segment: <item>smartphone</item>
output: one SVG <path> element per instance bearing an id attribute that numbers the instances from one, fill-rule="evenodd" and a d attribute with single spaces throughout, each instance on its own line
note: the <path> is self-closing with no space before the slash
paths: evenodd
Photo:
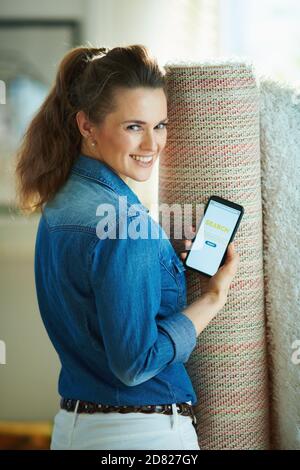
<path id="1" fill-rule="evenodd" d="M 192 241 L 192 245 L 184 261 L 185 267 L 196 271 L 208 277 L 212 277 L 225 262 L 227 247 L 233 240 L 238 228 L 244 213 L 244 208 L 240 205 L 228 200 L 215 195 L 212 195 L 207 202 L 201 222 L 196 234 Z"/>

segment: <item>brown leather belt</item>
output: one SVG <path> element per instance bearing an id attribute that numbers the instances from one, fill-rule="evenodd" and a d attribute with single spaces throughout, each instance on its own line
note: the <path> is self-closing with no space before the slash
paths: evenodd
<path id="1" fill-rule="evenodd" d="M 157 413 L 169 415 L 173 415 L 172 405 L 168 404 L 164 405 L 154 405 L 132 406 L 128 405 L 118 406 L 99 404 L 83 401 L 79 401 L 77 409 L 77 413 L 87 413 L 89 414 L 101 412 L 105 413 L 114 412 L 122 413 L 123 414 L 133 412 L 138 412 L 150 414 L 153 413 Z M 178 414 L 185 416 L 191 416 L 195 429 L 197 421 L 194 413 L 193 406 L 189 404 L 184 402 L 185 403 L 176 403 Z M 68 399 L 62 398 L 60 403 L 61 409 L 69 411 L 75 411 L 76 405 L 78 400 L 72 399 Z"/>

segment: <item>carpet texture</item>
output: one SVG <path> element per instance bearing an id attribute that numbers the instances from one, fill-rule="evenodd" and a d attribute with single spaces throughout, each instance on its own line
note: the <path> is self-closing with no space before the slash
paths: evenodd
<path id="1" fill-rule="evenodd" d="M 226 61 L 218 63 L 189 63 L 165 64 L 167 85 L 169 94 L 168 109 L 169 124 L 167 144 L 160 158 L 159 167 L 159 204 L 179 204 L 184 210 L 184 204 L 193 204 L 193 223 L 197 223 L 198 217 L 209 197 L 214 194 L 234 201 L 244 206 L 245 213 L 235 239 L 235 246 L 240 255 L 239 269 L 231 285 L 227 303 L 198 338 L 197 344 L 186 365 L 198 398 L 198 403 L 195 407 L 198 424 L 199 445 L 201 449 L 269 449 L 269 411 L 266 343 L 266 322 L 264 310 L 263 248 L 259 110 L 259 94 L 254 72 L 250 64 Z M 187 270 L 187 304 L 194 301 L 201 296 L 201 275 Z M 172 242 L 174 227 L 170 231 L 161 221 Z"/>
<path id="2" fill-rule="evenodd" d="M 271 389 L 271 409 L 272 449 L 300 449 L 300 239 L 299 235 L 300 217 L 300 91 L 287 84 L 277 82 L 269 78 L 260 77 L 260 128 L 262 183 L 265 293 L 265 306 L 267 317 L 268 354 Z"/>

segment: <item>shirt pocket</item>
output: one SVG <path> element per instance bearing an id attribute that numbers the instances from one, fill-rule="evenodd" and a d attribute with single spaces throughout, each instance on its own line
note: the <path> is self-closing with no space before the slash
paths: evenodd
<path id="1" fill-rule="evenodd" d="M 178 257 L 175 253 L 172 259 L 172 260 L 172 263 L 173 271 L 175 278 L 176 282 L 178 286 L 178 302 L 179 308 L 187 307 L 186 306 L 186 280 L 185 273 L 186 269 L 183 263 Z"/>
<path id="2" fill-rule="evenodd" d="M 167 258 L 161 259 L 161 263 L 163 270 L 163 276 L 165 289 L 165 293 L 167 293 L 167 297 L 170 303 L 171 303 L 175 310 L 181 309 L 186 306 L 186 283 L 185 274 L 186 268 L 176 254 Z M 173 293 L 177 292 L 175 298 L 173 297 Z"/>

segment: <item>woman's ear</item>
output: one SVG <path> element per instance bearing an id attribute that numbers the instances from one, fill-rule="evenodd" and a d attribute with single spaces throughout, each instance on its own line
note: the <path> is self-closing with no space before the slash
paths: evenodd
<path id="1" fill-rule="evenodd" d="M 88 138 L 92 136 L 92 135 L 91 131 L 93 126 L 92 125 L 84 112 L 84 111 L 81 110 L 76 113 L 76 121 L 80 132 L 83 137 Z"/>

